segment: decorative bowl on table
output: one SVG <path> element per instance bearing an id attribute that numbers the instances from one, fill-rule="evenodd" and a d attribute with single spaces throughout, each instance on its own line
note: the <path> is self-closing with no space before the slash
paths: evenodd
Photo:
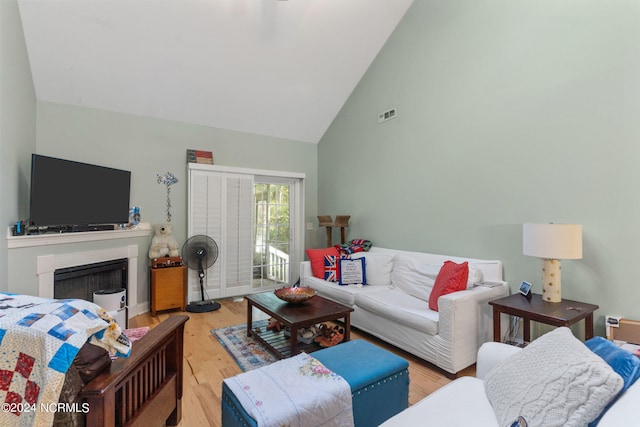
<path id="1" fill-rule="evenodd" d="M 273 293 L 279 298 L 289 303 L 302 303 L 307 301 L 316 295 L 316 291 L 314 289 L 307 287 L 285 287 L 277 289 Z"/>

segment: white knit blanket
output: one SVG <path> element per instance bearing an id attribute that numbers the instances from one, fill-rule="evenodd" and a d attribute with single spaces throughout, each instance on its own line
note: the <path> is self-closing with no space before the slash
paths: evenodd
<path id="1" fill-rule="evenodd" d="M 301 427 L 322 426 L 354 426 L 350 386 L 342 377 L 331 371 L 310 355 L 301 354 L 274 363 L 261 368 L 240 374 L 224 381 L 250 416 L 255 420 L 260 427 L 279 426 Z"/>

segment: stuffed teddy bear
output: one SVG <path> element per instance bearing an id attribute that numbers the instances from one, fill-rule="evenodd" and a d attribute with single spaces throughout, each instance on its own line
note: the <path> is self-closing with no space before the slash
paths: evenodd
<path id="1" fill-rule="evenodd" d="M 179 256 L 178 245 L 172 233 L 174 227 L 170 224 L 158 224 L 154 226 L 154 236 L 152 237 L 151 244 L 149 251 L 149 258 L 151 259 L 168 256 L 175 257 Z"/>

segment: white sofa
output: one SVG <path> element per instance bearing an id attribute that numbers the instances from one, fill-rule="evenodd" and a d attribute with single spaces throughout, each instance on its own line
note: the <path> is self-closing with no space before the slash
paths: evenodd
<path id="1" fill-rule="evenodd" d="M 301 284 L 316 289 L 319 295 L 355 308 L 350 318 L 352 325 L 439 367 L 450 374 L 454 374 L 475 363 L 478 348 L 483 342 L 492 340 L 492 313 L 488 305 L 488 301 L 508 294 L 508 285 L 502 279 L 502 265 L 501 261 L 473 259 L 373 247 L 370 251 L 352 255 L 352 258 L 365 257 L 368 286 L 351 285 L 343 286 L 314 277 L 309 260 L 301 263 Z M 428 305 L 429 297 L 435 278 L 442 264 L 448 260 L 458 263 L 468 261 L 470 268 L 468 289 L 441 296 L 438 300 L 439 311 L 430 310 Z M 495 286 L 472 286 L 479 281 L 499 283 Z"/>
<path id="2" fill-rule="evenodd" d="M 441 426 L 452 427 L 497 427 L 510 426 L 517 417 L 506 417 L 510 421 L 499 423 L 499 412 L 495 410 L 488 395 L 487 378 L 504 372 L 492 369 L 503 367 L 508 364 L 521 363 L 525 364 L 530 361 L 524 356 L 516 360 L 516 355 L 525 356 L 524 352 L 529 350 L 501 343 L 487 342 L 478 351 L 476 377 L 460 377 L 383 423 L 381 427 L 402 427 L 427 425 L 437 427 Z M 519 399 L 517 393 L 510 393 L 513 403 L 514 412 L 524 416 L 528 412 L 528 427 L 540 425 L 579 425 L 586 426 L 586 422 L 573 419 L 569 420 L 556 418 L 556 423 L 540 423 L 539 415 L 546 416 L 551 405 L 541 401 L 536 393 L 541 394 L 543 379 L 549 380 L 552 376 L 546 374 L 554 368 L 547 366 L 545 370 L 525 369 L 517 380 L 529 386 L 525 399 Z M 598 422 L 598 427 L 616 427 L 628 425 L 636 425 L 638 421 L 638 402 L 640 402 L 640 379 L 619 396 Z M 549 381 L 547 389 L 553 389 L 558 395 L 563 388 L 563 381 L 571 387 L 580 387 L 581 382 L 587 394 L 604 389 L 603 385 L 589 388 L 587 384 L 588 380 L 572 381 L 562 374 L 553 378 L 554 384 Z M 559 403 L 562 410 L 566 408 L 569 418 L 584 410 L 585 401 L 580 404 L 565 400 Z M 564 366 L 563 372 L 567 372 L 581 370 L 575 366 L 566 369 L 567 363 L 589 365 L 576 360 L 570 361 L 559 361 L 558 366 Z M 550 350 L 557 353 L 563 351 L 557 343 L 549 342 Z M 595 399 L 591 396 L 596 405 L 606 405 L 611 399 Z M 532 415 L 533 405 L 538 405 L 538 419 Z M 581 393 L 574 389 L 569 392 L 577 396 Z M 600 371 L 596 376 L 602 379 L 605 375 Z M 614 398 L 618 392 L 612 390 Z M 589 369 L 582 369 L 583 375 Z M 598 414 L 600 409 L 595 409 Z"/>

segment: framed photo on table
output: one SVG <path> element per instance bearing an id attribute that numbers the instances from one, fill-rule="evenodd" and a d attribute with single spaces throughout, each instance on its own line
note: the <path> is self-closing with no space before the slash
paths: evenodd
<path id="1" fill-rule="evenodd" d="M 532 285 L 528 282 L 524 281 L 523 280 L 519 288 L 519 292 L 524 296 L 527 298 L 531 298 L 531 289 Z"/>

